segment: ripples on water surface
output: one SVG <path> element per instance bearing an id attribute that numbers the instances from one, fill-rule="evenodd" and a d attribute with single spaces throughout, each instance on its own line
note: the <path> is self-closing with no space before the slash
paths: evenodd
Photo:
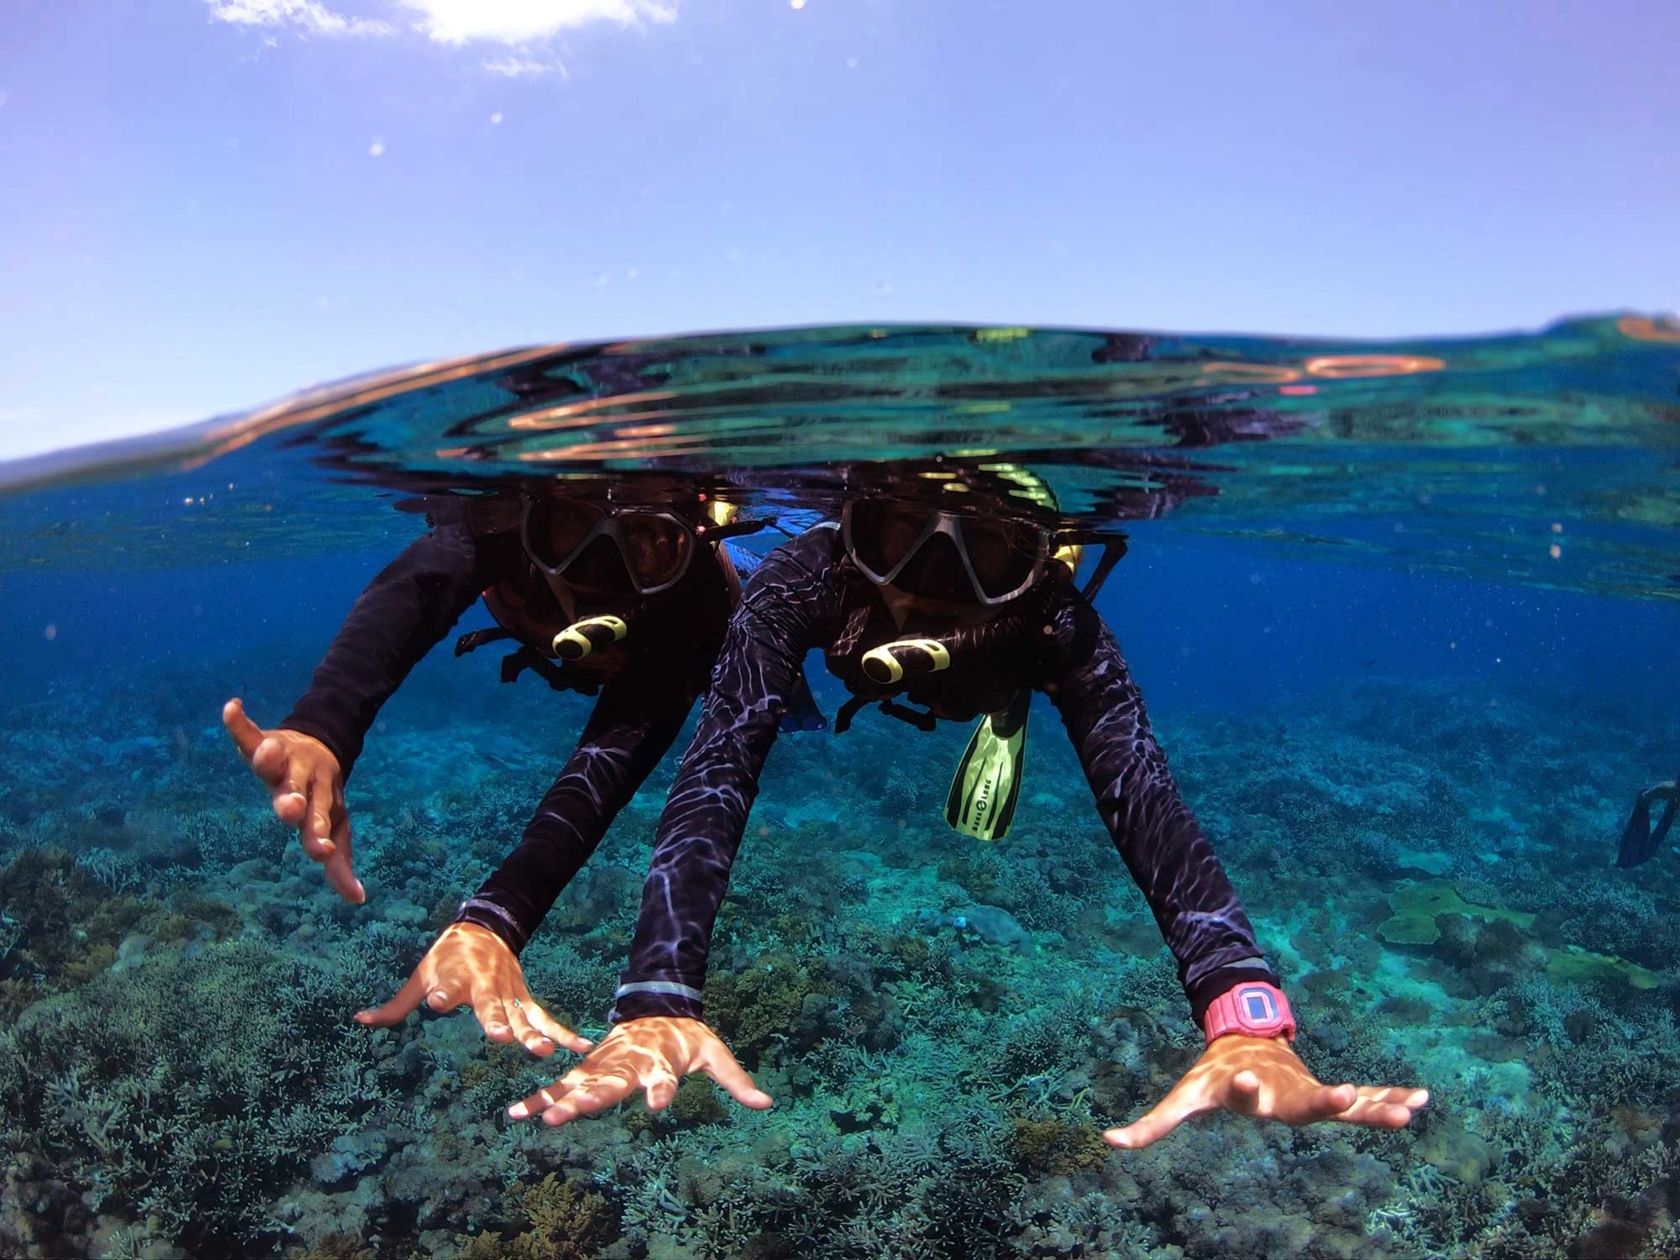
<path id="1" fill-rule="evenodd" d="M 1631 873 L 1610 869 L 1632 794 L 1679 768 L 1680 326 L 1632 315 L 1569 321 L 1530 336 L 1377 344 L 956 327 L 815 329 L 519 350 L 369 375 L 244 415 L 117 446 L 0 466 L 0 592 L 9 631 L 0 765 L 0 1061 L 8 1167 L 0 1235 L 6 1253 L 617 1256 L 1673 1254 L 1680 1067 L 1672 852 Z M 1302 1053 L 1324 1078 L 1425 1083 L 1436 1103 L 1403 1135 L 1206 1120 L 1141 1153 L 1108 1153 L 1090 1137 L 1158 1096 L 1194 1054 L 1186 1010 L 1152 921 L 1093 817 L 1088 790 L 1053 721 L 1040 721 L 1016 832 L 995 848 L 950 834 L 939 813 L 963 732 L 924 737 L 866 715 L 850 733 L 784 739 L 771 762 L 713 955 L 718 1022 L 780 1103 L 768 1116 L 723 1109 L 691 1086 L 674 1121 L 632 1110 L 553 1133 L 502 1128 L 496 1115 L 538 1077 L 459 1015 L 369 1035 L 346 1016 L 394 989 L 462 897 L 508 849 L 587 713 L 586 700 L 496 682 L 494 661 L 434 654 L 384 711 L 349 789 L 368 906 L 340 906 L 266 809 L 216 723 L 229 694 L 272 723 L 289 708 L 361 585 L 424 527 L 416 509 L 427 496 L 497 493 L 536 478 L 696 481 L 796 527 L 832 510 L 862 463 L 893 460 L 917 472 L 1014 461 L 1044 476 L 1072 524 L 1124 524 L 1132 548 L 1102 595 L 1188 799 L 1212 837 L 1303 1017 Z M 597 1032 L 621 963 L 672 757 L 629 809 L 523 957 L 535 994 Z M 1419 895 L 1458 896 L 1428 945 L 1391 926 Z"/>

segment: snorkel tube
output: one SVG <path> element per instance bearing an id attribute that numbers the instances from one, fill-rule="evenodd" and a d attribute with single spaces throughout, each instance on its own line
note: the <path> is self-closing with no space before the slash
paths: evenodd
<path id="1" fill-rule="evenodd" d="M 630 628 L 625 619 L 614 615 L 599 615 L 582 619 L 569 625 L 554 636 L 551 646 L 553 656 L 568 662 L 580 661 L 625 639 Z"/>
<path id="2" fill-rule="evenodd" d="M 593 596 L 597 609 L 604 602 L 611 611 L 590 612 L 555 633 L 546 645 L 550 655 L 566 663 L 580 663 L 605 652 L 628 639 L 633 625 L 644 616 L 650 600 L 657 600 L 663 590 L 626 601 L 621 595 Z M 723 558 L 722 544 L 726 539 L 756 532 L 774 523 L 770 520 L 741 520 L 737 506 L 722 499 L 702 497 L 700 510 L 690 527 L 698 544 L 709 544 L 715 557 Z M 552 581 L 562 580 L 552 574 Z"/>
<path id="3" fill-rule="evenodd" d="M 1080 594 L 1088 601 L 1094 599 L 1106 577 L 1126 551 L 1125 537 L 1118 534 L 1059 535 L 1046 576 L 1033 593 L 1021 597 L 1024 605 L 990 621 L 956 628 L 938 637 L 915 636 L 889 642 L 864 652 L 859 662 L 864 675 L 878 687 L 895 688 L 961 664 L 1016 650 L 1029 641 L 1035 627 L 1042 633 L 1045 602 L 1051 592 L 1057 591 L 1072 581 L 1083 556 L 1084 547 L 1095 542 L 1104 546 L 1104 555 Z"/>

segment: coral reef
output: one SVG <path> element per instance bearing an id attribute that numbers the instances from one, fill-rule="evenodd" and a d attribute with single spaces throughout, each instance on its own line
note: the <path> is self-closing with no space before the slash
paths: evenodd
<path id="1" fill-rule="evenodd" d="M 778 1105 L 764 1114 L 738 1108 L 705 1080 L 687 1081 L 664 1114 L 635 1106 L 557 1131 L 505 1123 L 501 1108 L 564 1068 L 485 1041 L 465 1013 L 368 1033 L 348 1016 L 395 990 L 455 904 L 511 845 L 583 715 L 583 702 L 521 687 L 493 694 L 474 666 L 431 661 L 388 709 L 349 788 L 367 907 L 342 905 L 271 817 L 213 725 L 220 683 L 164 671 L 53 698 L 101 737 L 48 739 L 46 714 L 21 710 L 0 727 L 0 753 L 31 774 L 0 782 L 0 1254 L 27 1256 L 292 1255 L 296 1260 L 873 1257 L 1671 1255 L 1680 1211 L 1680 902 L 1670 883 L 1608 870 L 1619 808 L 1582 784 L 1640 779 L 1641 765 L 1618 763 L 1616 715 L 1556 697 L 1574 724 L 1566 740 L 1549 708 L 1415 681 L 1371 679 L 1289 712 L 1156 715 L 1183 789 L 1217 843 L 1302 1017 L 1301 1054 L 1324 1079 L 1429 1084 L 1436 1099 L 1412 1130 L 1306 1129 L 1207 1115 L 1145 1151 L 1114 1153 L 1098 1136 L 1156 1101 L 1196 1057 L 1200 1041 L 1149 913 L 1095 820 L 1087 787 L 1062 741 L 1039 738 L 1013 836 L 987 848 L 948 833 L 939 812 L 964 733 L 943 729 L 902 752 L 903 730 L 865 717 L 846 737 L 790 738 L 777 748 L 716 936 L 708 1012 Z M 598 1035 L 630 934 L 669 764 L 629 809 L 523 957 L 531 989 L 557 1016 Z"/>

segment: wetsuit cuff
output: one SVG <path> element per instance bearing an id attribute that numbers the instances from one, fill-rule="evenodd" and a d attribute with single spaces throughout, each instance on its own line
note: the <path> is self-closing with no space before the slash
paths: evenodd
<path id="1" fill-rule="evenodd" d="M 703 1019 L 704 1007 L 702 992 L 698 987 L 674 980 L 628 981 L 620 985 L 615 995 L 615 1005 L 608 1019 L 610 1025 L 638 1018 L 657 1017 Z"/>
<path id="2" fill-rule="evenodd" d="M 511 912 L 484 896 L 474 896 L 461 903 L 455 922 L 470 923 L 490 931 L 508 945 L 515 955 L 519 955 L 530 936 Z"/>
<path id="3" fill-rule="evenodd" d="M 1196 1027 L 1205 1029 L 1208 1009 L 1217 998 L 1244 983 L 1265 983 L 1281 989 L 1281 984 L 1275 973 L 1259 957 L 1240 961 L 1212 971 L 1186 987 Z"/>

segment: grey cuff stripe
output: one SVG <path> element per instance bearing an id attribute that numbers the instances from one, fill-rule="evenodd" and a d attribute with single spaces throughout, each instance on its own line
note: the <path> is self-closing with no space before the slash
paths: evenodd
<path id="1" fill-rule="evenodd" d="M 487 899 L 472 897 L 461 903 L 459 908 L 457 922 L 467 911 L 472 910 L 489 913 L 508 925 L 516 938 L 523 944 L 529 938 L 519 923 L 507 909 Z"/>
<path id="2" fill-rule="evenodd" d="M 615 991 L 615 999 L 634 993 L 648 993 L 688 997 L 697 1001 L 702 1000 L 703 994 L 699 989 L 674 981 L 644 981 L 623 984 Z"/>

